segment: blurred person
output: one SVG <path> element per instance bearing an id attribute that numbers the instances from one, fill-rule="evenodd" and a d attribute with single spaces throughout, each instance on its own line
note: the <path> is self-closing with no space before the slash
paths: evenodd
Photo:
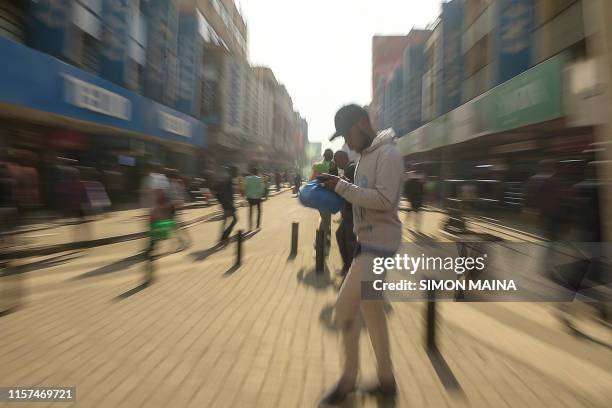
<path id="1" fill-rule="evenodd" d="M 143 207 L 150 209 L 156 205 L 157 200 L 156 190 L 163 190 L 167 196 L 170 184 L 168 179 L 161 164 L 155 162 L 149 164 L 148 167 L 147 174 L 141 182 L 142 202 Z"/>
<path id="2" fill-rule="evenodd" d="M 427 178 L 424 184 L 424 192 L 427 199 L 428 203 L 434 205 L 438 205 L 437 198 L 437 177 L 433 176 L 434 177 L 427 177 Z"/>
<path id="3" fill-rule="evenodd" d="M 82 183 L 81 174 L 80 170 L 76 167 L 77 161 L 69 159 L 62 159 L 61 172 L 61 178 L 57 193 L 60 210 L 63 216 L 69 219 L 71 218 L 76 219 L 74 234 L 74 238 L 75 242 L 89 240 L 92 234 L 90 226 L 88 224 L 87 212 L 86 210 L 89 204 L 89 200 L 87 194 L 84 183 Z"/>
<path id="4" fill-rule="evenodd" d="M 172 219 L 172 205 L 170 191 L 170 182 L 164 171 L 164 169 L 160 163 L 150 163 L 148 166 L 148 174 L 145 178 L 142 183 L 143 202 L 148 211 L 148 220 L 150 229 L 148 246 L 145 250 L 146 257 L 149 262 L 148 275 L 146 281 L 148 283 L 152 283 L 154 278 L 153 273 L 153 267 L 154 253 L 158 243 L 163 237 L 159 232 L 160 226 Z"/>
<path id="5" fill-rule="evenodd" d="M 238 178 L 238 191 L 241 197 L 244 197 L 245 195 L 245 179 L 247 175 L 243 173 L 241 173 Z"/>
<path id="6" fill-rule="evenodd" d="M 279 192 L 281 188 L 282 177 L 280 171 L 276 170 L 278 171 L 275 171 L 275 180 L 276 188 L 277 192 Z"/>
<path id="7" fill-rule="evenodd" d="M 219 244 L 226 244 L 232 231 L 238 220 L 234 203 L 234 179 L 238 173 L 236 167 L 231 167 L 226 174 L 222 175 L 216 185 L 215 189 L 218 201 L 222 208 L 223 212 L 222 231 Z M 225 227 L 228 217 L 233 219 L 227 228 Z"/>
<path id="8" fill-rule="evenodd" d="M 16 204 L 14 198 L 15 181 L 10 172 L 9 171 L 7 163 L 0 161 L 0 233 L 5 233 L 10 232 L 18 225 Z M 8 235 L 0 234 L 0 247 L 4 245 L 8 242 Z"/>
<path id="9" fill-rule="evenodd" d="M 326 189 L 334 191 L 353 204 L 354 231 L 357 237 L 357 249 L 348 273 L 340 289 L 335 309 L 335 320 L 343 341 L 344 357 L 343 371 L 339 380 L 323 397 L 321 404 L 334 404 L 343 400 L 356 386 L 359 362 L 360 311 L 367 327 L 378 364 L 378 385 L 370 390 L 386 397 L 395 397 L 397 390 L 390 354 L 389 339 L 383 298 L 362 300 L 362 283 L 384 278 L 384 274 L 375 276 L 372 271 L 374 258 L 395 256 L 401 242 L 402 228 L 398 213 L 404 171 L 403 159 L 395 145 L 393 129 L 387 129 L 377 133 L 373 130 L 367 111 L 358 105 L 346 105 L 335 114 L 336 131 L 330 140 L 343 135 L 350 149 L 360 154 L 354 177 L 356 185 L 333 175 L 323 174 Z"/>
<path id="10" fill-rule="evenodd" d="M 180 176 L 178 170 L 174 169 L 168 169 L 168 178 L 170 186 L 169 191 L 171 203 L 171 218 L 178 224 L 179 214 L 184 207 L 188 195 L 186 187 L 184 182 Z M 176 237 L 179 242 L 179 251 L 188 248 L 191 244 L 191 239 L 186 229 L 177 227 L 175 233 Z"/>
<path id="11" fill-rule="evenodd" d="M 578 237 L 577 241 L 584 242 L 602 242 L 600 211 L 600 197 L 599 193 L 604 187 L 604 183 L 597 178 L 596 168 L 599 162 L 592 161 L 586 167 L 584 173 L 584 179 L 572 187 L 573 191 L 573 213 L 578 232 Z"/>
<path id="12" fill-rule="evenodd" d="M 554 174 L 554 160 L 543 160 L 538 163 L 536 173 L 528 179 L 525 188 L 525 207 L 528 209 L 537 209 L 538 205 L 539 191 L 546 180 Z"/>
<path id="13" fill-rule="evenodd" d="M 297 169 L 295 173 L 293 181 L 294 185 L 294 194 L 298 195 L 301 185 L 302 181 L 299 169 Z"/>
<path id="14" fill-rule="evenodd" d="M 17 209 L 22 215 L 41 205 L 41 199 L 39 177 L 36 167 L 38 163 L 38 156 L 32 152 L 25 150 L 12 150 L 10 160 L 6 161 L 6 167 L 11 176 L 14 181 L 13 196 L 15 204 Z"/>
<path id="15" fill-rule="evenodd" d="M 249 230 L 252 231 L 252 219 L 253 207 L 257 207 L 257 229 L 261 228 L 262 207 L 262 203 L 261 203 L 265 187 L 262 179 L 259 175 L 259 172 L 257 168 L 253 167 L 250 175 L 245 178 L 245 192 L 249 207 Z"/>
<path id="16" fill-rule="evenodd" d="M 357 243 L 357 239 L 353 230 L 353 213 L 352 204 L 348 201 L 346 201 L 341 213 L 341 221 L 336 233 L 337 242 L 343 263 L 341 274 L 343 277 L 347 274 L 351 264 Z M 334 154 L 334 161 L 338 169 L 343 170 L 343 178 L 354 185 L 355 162 L 349 160 L 347 152 L 340 150 Z"/>
<path id="17" fill-rule="evenodd" d="M 266 173 L 265 172 L 263 176 L 264 184 L 264 199 L 267 200 L 269 195 L 270 181 L 270 176 Z"/>
<path id="18" fill-rule="evenodd" d="M 563 209 L 567 197 L 565 194 L 565 183 L 562 172 L 560 170 L 560 166 L 557 162 L 552 168 L 552 173 L 544 174 L 535 193 L 535 202 L 539 212 L 541 223 L 547 238 L 554 242 L 559 241 L 564 225 L 564 216 Z"/>
<path id="19" fill-rule="evenodd" d="M 416 172 L 411 172 L 407 175 L 407 179 L 405 183 L 405 195 L 411 205 L 411 211 L 413 215 L 414 227 L 414 232 L 419 232 L 421 221 L 421 210 L 423 205 L 424 185 L 423 177 L 415 171 Z"/>
<path id="20" fill-rule="evenodd" d="M 200 189 L 200 193 L 206 205 L 210 205 L 212 197 L 212 194 L 210 188 L 210 183 L 209 178 L 203 178 L 201 182 Z"/>
<path id="21" fill-rule="evenodd" d="M 125 190 L 125 177 L 119 165 L 112 165 L 103 170 L 103 184 L 109 196 L 111 202 L 116 204 L 122 201 Z"/>
<path id="22" fill-rule="evenodd" d="M 333 162 L 334 152 L 328 148 L 324 152 L 322 161 L 314 164 L 312 167 L 312 173 L 310 179 L 311 181 L 324 174 L 328 174 L 337 175 L 337 171 Z M 331 214 L 319 210 L 320 218 L 318 229 L 324 231 L 325 242 L 329 247 L 331 234 Z"/>

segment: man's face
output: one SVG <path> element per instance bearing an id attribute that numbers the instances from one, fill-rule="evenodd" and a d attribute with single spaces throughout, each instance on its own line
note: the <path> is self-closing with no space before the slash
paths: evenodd
<path id="1" fill-rule="evenodd" d="M 337 167 L 341 169 L 345 169 L 345 168 L 348 163 L 348 156 L 343 152 L 338 152 L 334 157 L 334 162 L 336 163 Z"/>
<path id="2" fill-rule="evenodd" d="M 354 151 L 360 154 L 366 146 L 365 133 L 362 129 L 360 122 L 353 124 L 349 130 L 345 132 L 345 140 L 349 148 Z"/>

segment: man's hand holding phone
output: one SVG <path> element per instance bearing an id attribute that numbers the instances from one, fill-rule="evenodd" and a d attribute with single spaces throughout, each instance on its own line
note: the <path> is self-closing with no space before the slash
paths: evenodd
<path id="1" fill-rule="evenodd" d="M 335 188 L 337 184 L 340 179 L 340 177 L 333 175 L 325 173 L 318 176 L 317 177 L 317 181 L 324 185 L 325 188 L 331 191 L 335 191 Z"/>

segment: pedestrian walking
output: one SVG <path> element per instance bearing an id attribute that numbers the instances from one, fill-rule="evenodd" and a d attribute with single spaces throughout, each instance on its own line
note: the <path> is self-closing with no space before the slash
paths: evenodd
<path id="1" fill-rule="evenodd" d="M 371 391 L 386 397 L 394 397 L 397 393 L 390 355 L 389 339 L 383 298 L 362 300 L 362 282 L 369 284 L 376 279 L 384 279 L 384 275 L 373 275 L 373 258 L 394 256 L 401 242 L 402 228 L 398 213 L 403 174 L 403 160 L 394 142 L 395 135 L 392 129 L 383 130 L 377 135 L 371 125 L 367 111 L 358 105 L 346 105 L 336 113 L 335 120 L 336 131 L 330 140 L 343 135 L 350 149 L 361 155 L 355 170 L 355 184 L 334 175 L 323 175 L 325 187 L 339 194 L 353 205 L 354 228 L 357 238 L 356 254 L 338 295 L 335 310 L 335 322 L 341 333 L 344 355 L 343 371 L 339 380 L 323 397 L 321 404 L 337 404 L 355 389 L 359 364 L 358 360 L 360 325 L 360 312 L 367 327 L 377 360 L 379 382 Z"/>
<path id="2" fill-rule="evenodd" d="M 222 208 L 223 212 L 222 231 L 219 244 L 223 244 L 227 243 L 229 237 L 238 220 L 234 203 L 234 179 L 237 175 L 237 169 L 233 167 L 229 169 L 228 173 L 222 176 L 217 184 L 216 191 L 218 201 Z M 226 229 L 227 219 L 231 217 L 232 221 Z"/>
<path id="3" fill-rule="evenodd" d="M 408 178 L 406 181 L 405 190 L 405 194 L 409 201 L 410 202 L 414 228 L 415 233 L 420 231 L 421 211 L 423 205 L 424 185 L 424 179 L 418 172 L 411 172 L 407 174 Z"/>
<path id="4" fill-rule="evenodd" d="M 296 169 L 296 170 L 293 181 L 294 185 L 294 194 L 298 195 L 301 186 L 302 180 L 299 169 Z"/>
<path id="5" fill-rule="evenodd" d="M 280 171 L 276 170 L 278 171 L 275 171 L 275 180 L 276 188 L 277 192 L 279 192 L 281 188 L 282 177 Z"/>
<path id="6" fill-rule="evenodd" d="M 250 175 L 245 178 L 245 190 L 247 199 L 249 206 L 249 230 L 252 231 L 252 219 L 253 207 L 257 207 L 257 229 L 261 228 L 262 206 L 262 200 L 265 190 L 263 179 L 259 175 L 258 168 L 253 167 Z"/>
<path id="7" fill-rule="evenodd" d="M 347 274 L 352 262 L 357 242 L 355 234 L 353 230 L 353 215 L 352 204 L 348 201 L 346 201 L 341 213 L 341 219 L 340 224 L 336 232 L 336 238 L 343 263 L 343 267 L 341 273 L 343 277 Z M 338 150 L 334 156 L 334 161 L 338 169 L 343 170 L 343 178 L 354 185 L 355 162 L 349 160 L 348 154 L 342 150 Z"/>
<path id="8" fill-rule="evenodd" d="M 154 276 L 153 262 L 155 258 L 155 250 L 159 241 L 168 237 L 172 224 L 172 206 L 170 198 L 170 183 L 162 168 L 161 164 L 155 163 L 150 165 L 150 172 L 143 182 L 143 199 L 149 211 L 149 224 L 150 228 L 148 245 L 145 250 L 145 254 L 148 262 L 147 277 L 145 283 L 149 284 L 153 282 Z"/>
<path id="9" fill-rule="evenodd" d="M 177 225 L 175 236 L 179 243 L 178 250 L 181 251 L 187 248 L 191 245 L 191 239 L 186 229 L 182 228 L 178 228 L 179 215 L 183 208 L 186 200 L 188 196 L 187 189 L 184 182 L 180 176 L 178 170 L 174 169 L 168 169 L 168 177 L 170 185 L 170 198 L 172 206 L 172 218 Z"/>
<path id="10" fill-rule="evenodd" d="M 333 158 L 334 154 L 331 149 L 326 149 L 324 152 L 322 161 L 314 164 L 312 167 L 311 181 L 324 174 L 334 174 Z M 319 229 L 324 231 L 326 245 L 329 246 L 331 233 L 331 214 L 323 211 L 319 211 L 320 216 Z M 334 175 L 338 175 L 336 170 Z"/>

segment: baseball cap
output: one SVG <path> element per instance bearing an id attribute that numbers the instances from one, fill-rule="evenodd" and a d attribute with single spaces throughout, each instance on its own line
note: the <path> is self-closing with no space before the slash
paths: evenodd
<path id="1" fill-rule="evenodd" d="M 330 141 L 334 140 L 337 136 L 344 136 L 344 133 L 348 130 L 363 117 L 368 117 L 368 112 L 362 107 L 358 105 L 354 104 L 350 104 L 342 107 L 338 110 L 335 116 L 335 124 L 336 132 L 330 137 Z"/>

